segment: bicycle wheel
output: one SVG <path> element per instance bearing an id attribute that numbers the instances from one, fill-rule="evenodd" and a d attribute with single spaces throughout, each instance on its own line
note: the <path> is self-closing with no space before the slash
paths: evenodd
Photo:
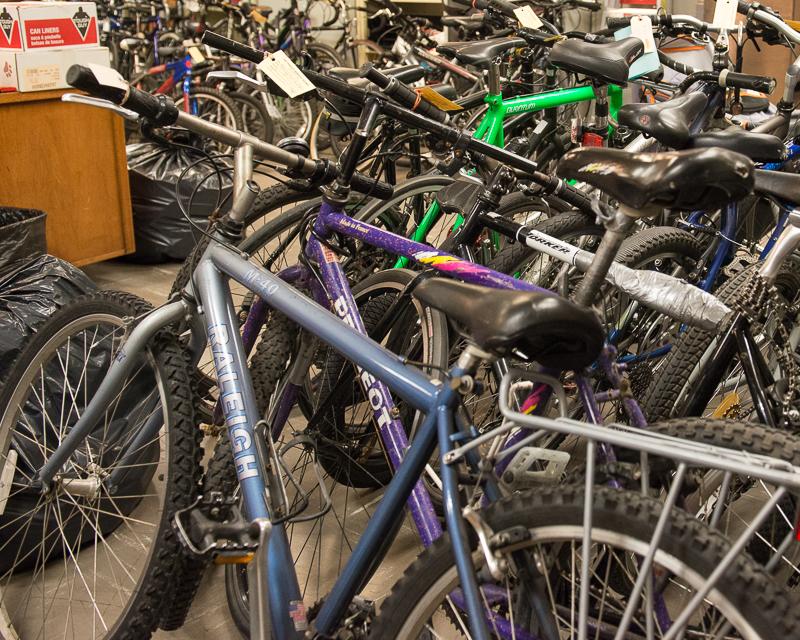
<path id="1" fill-rule="evenodd" d="M 176 338 L 164 330 L 158 334 L 86 440 L 72 454 L 47 495 L 28 487 L 34 473 L 69 432 L 94 395 L 129 328 L 129 322 L 152 309 L 145 301 L 125 293 L 101 292 L 82 297 L 64 306 L 39 328 L 13 365 L 12 376 L 0 391 L 0 460 L 6 479 L 13 473 L 13 482 L 6 487 L 0 524 L 0 621 L 11 625 L 0 634 L 8 640 L 45 637 L 61 633 L 83 638 L 148 638 L 157 624 L 164 597 L 172 588 L 173 570 L 179 544 L 170 525 L 175 510 L 191 505 L 196 495 L 200 472 L 199 432 L 195 428 L 186 360 Z"/>
<path id="2" fill-rule="evenodd" d="M 244 128 L 242 116 L 235 102 L 225 94 L 216 89 L 201 85 L 192 85 L 189 94 L 189 112 L 206 121 L 226 127 L 240 130 Z M 214 142 L 207 138 L 203 138 L 202 143 L 206 149 L 221 153 L 228 153 L 233 149 L 229 146 Z"/>
<path id="3" fill-rule="evenodd" d="M 613 638 L 645 554 L 648 549 L 662 507 L 659 502 L 636 493 L 599 487 L 595 489 L 590 551 L 583 547 L 584 488 L 563 485 L 517 494 L 481 510 L 483 521 L 497 535 L 507 531 L 516 542 L 492 550 L 509 564 L 501 580 L 490 578 L 482 551 L 472 555 L 490 627 L 496 637 L 511 637 L 515 629 L 518 637 L 543 637 L 531 600 L 531 567 L 536 567 L 545 605 L 557 628 L 557 637 L 577 637 L 579 598 L 582 587 L 588 588 L 588 637 Z M 369 638 L 468 638 L 466 611 L 460 604 L 459 582 L 447 533 L 411 565 L 382 606 L 370 630 Z M 643 593 L 625 638 L 646 638 L 650 623 L 653 637 L 662 637 L 695 590 L 710 576 L 730 546 L 726 538 L 675 508 L 654 555 L 653 573 L 657 578 L 652 592 L 658 604 L 652 617 L 647 616 Z M 791 637 L 800 631 L 792 599 L 746 556 L 739 556 L 716 583 L 682 637 L 711 638 L 729 622 L 734 628 L 723 637 L 757 639 Z M 590 585 L 580 583 L 582 561 L 590 562 Z"/>
<path id="4" fill-rule="evenodd" d="M 243 130 L 261 140 L 267 142 L 273 142 L 274 130 L 273 125 L 266 108 L 263 103 L 258 100 L 251 95 L 240 91 L 232 91 L 225 94 L 235 102 L 241 114 L 243 126 Z"/>
<path id="5" fill-rule="evenodd" d="M 721 336 L 692 327 L 685 331 L 673 344 L 669 354 L 654 369 L 653 377 L 642 399 L 641 406 L 650 422 L 684 416 L 700 381 L 708 382 L 705 367 Z M 754 337 L 771 370 L 780 369 L 776 357 L 776 340 L 781 324 L 789 333 L 797 324 L 795 304 L 800 294 L 800 270 L 796 261 L 792 258 L 782 267 L 775 284 L 778 293 L 787 305 L 779 311 L 770 308 L 760 323 L 761 330 Z M 719 379 L 709 397 L 701 399 L 701 414 L 705 417 L 757 420 L 753 403 L 738 354 L 734 354 L 730 363 Z M 755 263 L 723 284 L 716 293 L 717 297 L 732 309 L 752 294 L 751 277 L 761 266 Z"/>
<path id="6" fill-rule="evenodd" d="M 740 535 L 756 513 L 773 494 L 776 487 L 762 480 L 736 474 L 726 480 L 724 472 L 692 468 L 679 496 L 679 506 L 699 519 L 712 525 L 729 538 L 734 539 Z M 715 420 L 699 418 L 682 418 L 648 425 L 648 431 L 713 446 L 786 461 L 795 466 L 800 466 L 800 437 L 762 425 L 728 420 Z M 770 571 L 774 577 L 791 588 L 796 588 L 800 581 L 800 550 L 794 542 L 776 558 L 772 559 L 787 537 L 793 538 L 800 495 L 790 493 L 781 499 L 746 547 L 747 553 L 761 565 L 775 564 Z M 650 456 L 649 463 L 651 470 L 651 485 L 664 491 L 668 488 L 674 468 L 674 462 Z"/>

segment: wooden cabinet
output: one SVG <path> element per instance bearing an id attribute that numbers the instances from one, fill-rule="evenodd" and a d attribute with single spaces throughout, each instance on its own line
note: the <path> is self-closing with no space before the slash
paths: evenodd
<path id="1" fill-rule="evenodd" d="M 47 213 L 47 235 L 48 251 L 79 266 L 130 253 L 134 250 L 134 241 L 123 123 L 121 118 L 105 110 L 61 102 L 60 98 L 65 90 L 0 94 L 0 205 L 41 209 Z"/>

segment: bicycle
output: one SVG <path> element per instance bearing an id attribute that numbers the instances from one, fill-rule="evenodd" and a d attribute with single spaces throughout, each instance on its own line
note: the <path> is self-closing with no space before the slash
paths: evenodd
<path id="1" fill-rule="evenodd" d="M 439 444 L 444 456 L 451 448 L 449 413 L 459 405 L 458 385 L 439 385 L 331 315 L 268 272 L 254 267 L 221 244 L 213 244 L 196 272 L 195 285 L 203 304 L 211 344 L 218 358 L 218 377 L 228 391 L 241 399 L 226 406 L 248 519 L 266 515 L 264 475 L 274 454 L 260 448 L 258 418 L 229 299 L 216 288 L 224 286 L 216 268 L 255 289 L 259 295 L 302 326 L 332 344 L 356 364 L 377 373 L 416 407 L 428 410 L 425 422 L 388 490 L 341 579 L 342 586 L 322 606 L 314 622 L 316 630 L 326 634 L 340 621 L 356 590 L 382 548 L 386 529 L 410 492 L 424 505 L 426 496 L 417 480 L 433 449 L 438 419 Z M 600 327 L 592 313 L 545 293 L 493 292 L 496 305 L 533 304 L 522 325 L 527 329 L 541 326 L 532 313 L 549 311 L 570 321 L 542 336 L 525 330 L 526 338 L 519 342 L 513 320 L 499 334 L 481 334 L 481 325 L 459 316 L 454 310 L 477 292 L 468 285 L 436 286 L 431 279 L 428 295 L 447 305 L 478 341 L 499 354 L 516 347 L 531 353 L 544 364 L 580 368 L 594 359 L 602 345 Z M 163 125 L 174 122 L 217 137 L 223 142 L 245 144 L 256 154 L 286 164 L 310 176 L 323 169 L 320 164 L 187 115 L 165 101 L 138 91 L 120 80 L 102 83 L 87 69 L 76 68 L 70 73 L 73 84 L 124 104 Z M 40 470 L 33 486 L 46 487 L 75 449 L 125 375 L 137 366 L 135 351 L 162 327 L 181 320 L 195 305 L 183 300 L 172 302 L 145 317 L 131 333 L 94 398 L 60 446 Z M 262 572 L 267 549 L 272 549 L 270 564 L 281 578 L 269 581 L 273 631 L 282 638 L 297 634 L 305 619 L 292 578 L 292 561 L 285 544 L 280 521 L 275 521 L 269 536 L 269 522 L 256 522 L 259 554 L 253 574 Z M 460 575 L 469 624 L 479 637 L 487 636 L 482 606 L 465 539 L 454 538 L 453 548 L 464 569 Z M 458 509 L 456 468 L 442 465 L 449 531 L 465 531 Z M 477 280 L 519 289 L 518 281 L 450 257 L 447 270 L 467 272 Z M 244 540 L 235 552 L 255 549 L 252 526 L 246 523 L 240 527 L 230 524 L 206 528 L 204 532 Z M 331 208 L 326 213 L 332 228 L 355 235 L 372 233 Z M 451 377 L 465 379 L 486 355 L 469 347 Z M 473 140 L 469 144 L 524 170 L 531 170 L 530 161 Z M 232 225 L 241 217 L 255 194 L 239 173 L 239 200 L 234 203 Z M 337 273 L 338 265 L 330 247 L 309 240 L 324 272 Z M 199 315 L 187 321 L 192 330 L 191 350 L 196 360 L 207 341 Z M 151 433 L 160 431 L 162 419 L 156 412 L 131 446 L 146 442 Z M 254 629 L 264 631 L 266 599 L 254 598 L 262 606 L 254 608 Z M 375 417 L 388 426 L 394 421 L 386 419 L 389 403 L 382 400 Z M 567 329 L 571 339 L 558 349 L 547 349 Z M 385 242 L 403 242 L 418 255 L 417 244 L 385 234 Z M 339 185 L 346 184 L 353 167 L 345 165 Z M 748 610 L 749 622 L 760 626 L 759 612 Z M 724 164 L 736 173 L 739 161 L 729 157 Z M 401 444 L 405 435 L 401 427 L 390 427 Z M 59 479 L 58 486 L 62 491 L 78 485 Z M 191 546 L 204 543 L 201 535 L 184 541 Z M 439 521 L 427 519 L 428 533 L 435 532 Z M 574 329 L 585 341 L 578 346 L 571 338 Z M 384 384 L 374 381 L 368 386 L 380 394 Z M 350 321 L 358 326 L 357 311 L 351 310 Z M 488 481 L 484 492 L 491 499 L 492 483 Z M 273 552 L 284 548 L 283 560 Z M 709 202 L 721 196 L 712 190 Z M 402 447 L 394 452 L 399 459 L 404 451 Z M 136 593 L 152 598 L 146 589 Z M 217 237 L 224 242 L 224 226 Z M 388 104 L 383 108 L 398 112 Z"/>

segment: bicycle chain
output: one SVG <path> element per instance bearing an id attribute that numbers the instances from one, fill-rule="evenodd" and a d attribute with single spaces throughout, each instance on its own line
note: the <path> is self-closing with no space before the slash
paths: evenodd
<path id="1" fill-rule="evenodd" d="M 800 397 L 800 370 L 789 340 L 789 333 L 782 319 L 787 317 L 787 314 L 796 314 L 800 309 L 797 304 L 789 306 L 775 285 L 767 283 L 757 270 L 752 272 L 737 290 L 729 306 L 744 316 L 755 330 L 766 332 L 767 328 L 766 324 L 771 315 L 776 319 L 776 330 L 775 349 L 776 359 L 786 379 L 786 390 L 778 400 L 781 406 L 783 427 L 800 427 L 800 416 L 793 406 Z"/>

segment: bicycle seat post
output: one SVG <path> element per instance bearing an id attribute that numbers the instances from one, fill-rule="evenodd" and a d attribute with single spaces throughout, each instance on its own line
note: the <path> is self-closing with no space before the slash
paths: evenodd
<path id="1" fill-rule="evenodd" d="M 499 56 L 491 62 L 488 68 L 487 86 L 489 95 L 500 95 L 501 91 L 501 83 L 502 61 Z"/>

